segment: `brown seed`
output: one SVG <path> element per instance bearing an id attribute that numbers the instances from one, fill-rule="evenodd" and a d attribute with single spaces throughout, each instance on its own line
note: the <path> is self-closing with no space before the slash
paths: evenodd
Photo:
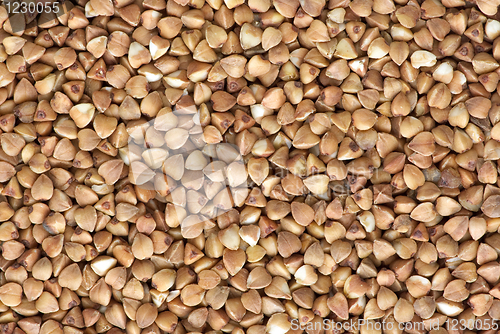
<path id="1" fill-rule="evenodd" d="M 340 318 L 344 320 L 348 320 L 348 302 L 345 296 L 340 292 L 338 292 L 332 297 L 328 298 L 327 304 L 329 309 L 333 312 Z"/>
<path id="2" fill-rule="evenodd" d="M 396 321 L 401 322 L 409 321 L 413 318 L 414 314 L 414 309 L 412 304 L 408 301 L 406 299 L 400 298 L 396 304 L 394 308 L 394 317 Z"/>
<path id="3" fill-rule="evenodd" d="M 66 47 L 58 50 L 54 55 L 54 61 L 56 65 L 59 70 L 62 70 L 67 68 L 73 64 L 77 58 L 76 52 L 71 48 L 70 47 Z"/>
<path id="4" fill-rule="evenodd" d="M 487 216 L 491 218 L 496 218 L 500 217 L 500 211 L 498 212 L 497 208 L 497 204 L 500 200 L 500 196 L 498 195 L 495 195 L 488 197 L 484 202 L 481 207 L 482 212 Z"/>
<path id="5" fill-rule="evenodd" d="M 291 207 L 291 211 L 294 218 L 298 224 L 305 226 L 307 226 L 313 221 L 314 217 L 314 210 L 309 206 L 303 203 L 296 202 L 292 202 Z"/>
<path id="6" fill-rule="evenodd" d="M 105 312 L 104 314 L 106 318 L 107 321 L 111 324 L 120 328 L 125 328 L 126 324 L 126 317 L 123 306 L 119 304 L 113 304 L 108 307 L 107 307 Z"/>
<path id="7" fill-rule="evenodd" d="M 21 304 L 21 299 L 23 291 L 21 285 L 20 285 L 16 283 L 7 283 L 1 286 L 0 288 L 0 292 L 1 292 L 0 296 L 0 301 L 7 306 L 12 307 L 19 306 L 17 305 Z"/>
<path id="8" fill-rule="evenodd" d="M 49 200 L 52 196 L 54 188 L 53 189 L 53 184 L 49 177 L 48 178 L 45 174 L 41 174 L 33 184 L 31 191 L 32 195 L 34 199 L 44 201 Z"/>
<path id="9" fill-rule="evenodd" d="M 147 303 L 142 305 L 137 309 L 136 314 L 136 321 L 137 325 L 141 328 L 145 328 L 153 324 L 158 315 L 158 310 L 154 305 L 150 303 Z"/>
<path id="10" fill-rule="evenodd" d="M 250 272 L 248 277 L 247 280 L 247 287 L 251 289 L 257 289 L 264 288 L 270 284 L 271 284 L 272 279 L 266 269 L 261 267 L 257 267 Z"/>
<path id="11" fill-rule="evenodd" d="M 181 292 L 181 298 L 184 304 L 188 306 L 195 306 L 199 304 L 205 294 L 205 290 L 195 284 L 190 284 L 183 288 Z"/>
<path id="12" fill-rule="evenodd" d="M 278 235 L 278 250 L 279 254 L 285 258 L 286 258 L 290 256 L 294 253 L 300 250 L 301 246 L 300 239 L 299 241 L 298 237 L 293 234 L 289 232 L 283 231 L 285 232 L 280 232 Z"/>
<path id="13" fill-rule="evenodd" d="M 422 186 L 425 182 L 425 178 L 423 174 L 418 167 L 414 166 L 415 165 L 406 164 L 403 171 L 403 177 L 405 181 L 405 182 L 410 189 L 416 189 L 420 186 Z"/>
<path id="14" fill-rule="evenodd" d="M 54 295 L 53 296 L 50 292 L 44 291 L 35 303 L 35 306 L 38 311 L 44 314 L 52 313 L 57 311 L 59 310 L 59 306 L 57 300 Z"/>
<path id="15" fill-rule="evenodd" d="M 81 272 L 77 264 L 75 263 L 71 265 L 70 265 L 62 270 L 58 278 L 58 283 L 63 287 L 69 288 L 71 290 L 77 290 L 80 286 L 82 282 L 82 277 Z"/>
<path id="16" fill-rule="evenodd" d="M 5 153 L 11 156 L 15 156 L 19 154 L 25 145 L 25 141 L 23 137 L 21 135 L 14 133 L 4 133 L 0 138 L 1 146 Z"/>
<path id="17" fill-rule="evenodd" d="M 491 101 L 485 98 L 479 97 L 473 97 L 475 98 L 468 99 L 465 103 L 467 110 L 471 116 L 479 118 L 485 118 L 487 115 L 487 113 L 491 107 Z"/>
<path id="18" fill-rule="evenodd" d="M 212 94 L 211 100 L 214 105 L 213 106 L 214 110 L 223 112 L 228 110 L 234 106 L 236 102 L 236 98 L 235 97 L 223 91 L 216 91 L 216 92 Z"/>

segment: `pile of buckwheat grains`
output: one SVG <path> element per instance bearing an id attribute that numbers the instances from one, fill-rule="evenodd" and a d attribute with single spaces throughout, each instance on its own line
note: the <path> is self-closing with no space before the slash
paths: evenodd
<path id="1" fill-rule="evenodd" d="M 43 13 L 21 13 L 12 5 L 0 7 L 0 334 L 201 334 L 299 334 L 359 333 L 364 334 L 495 334 L 500 320 L 500 183 L 498 179 L 500 151 L 500 15 L 497 11 L 500 0 L 69 0 L 56 3 L 45 1 Z M 363 327 L 323 329 L 323 319 L 336 323 L 364 320 Z M 383 329 L 369 325 L 384 323 Z"/>

